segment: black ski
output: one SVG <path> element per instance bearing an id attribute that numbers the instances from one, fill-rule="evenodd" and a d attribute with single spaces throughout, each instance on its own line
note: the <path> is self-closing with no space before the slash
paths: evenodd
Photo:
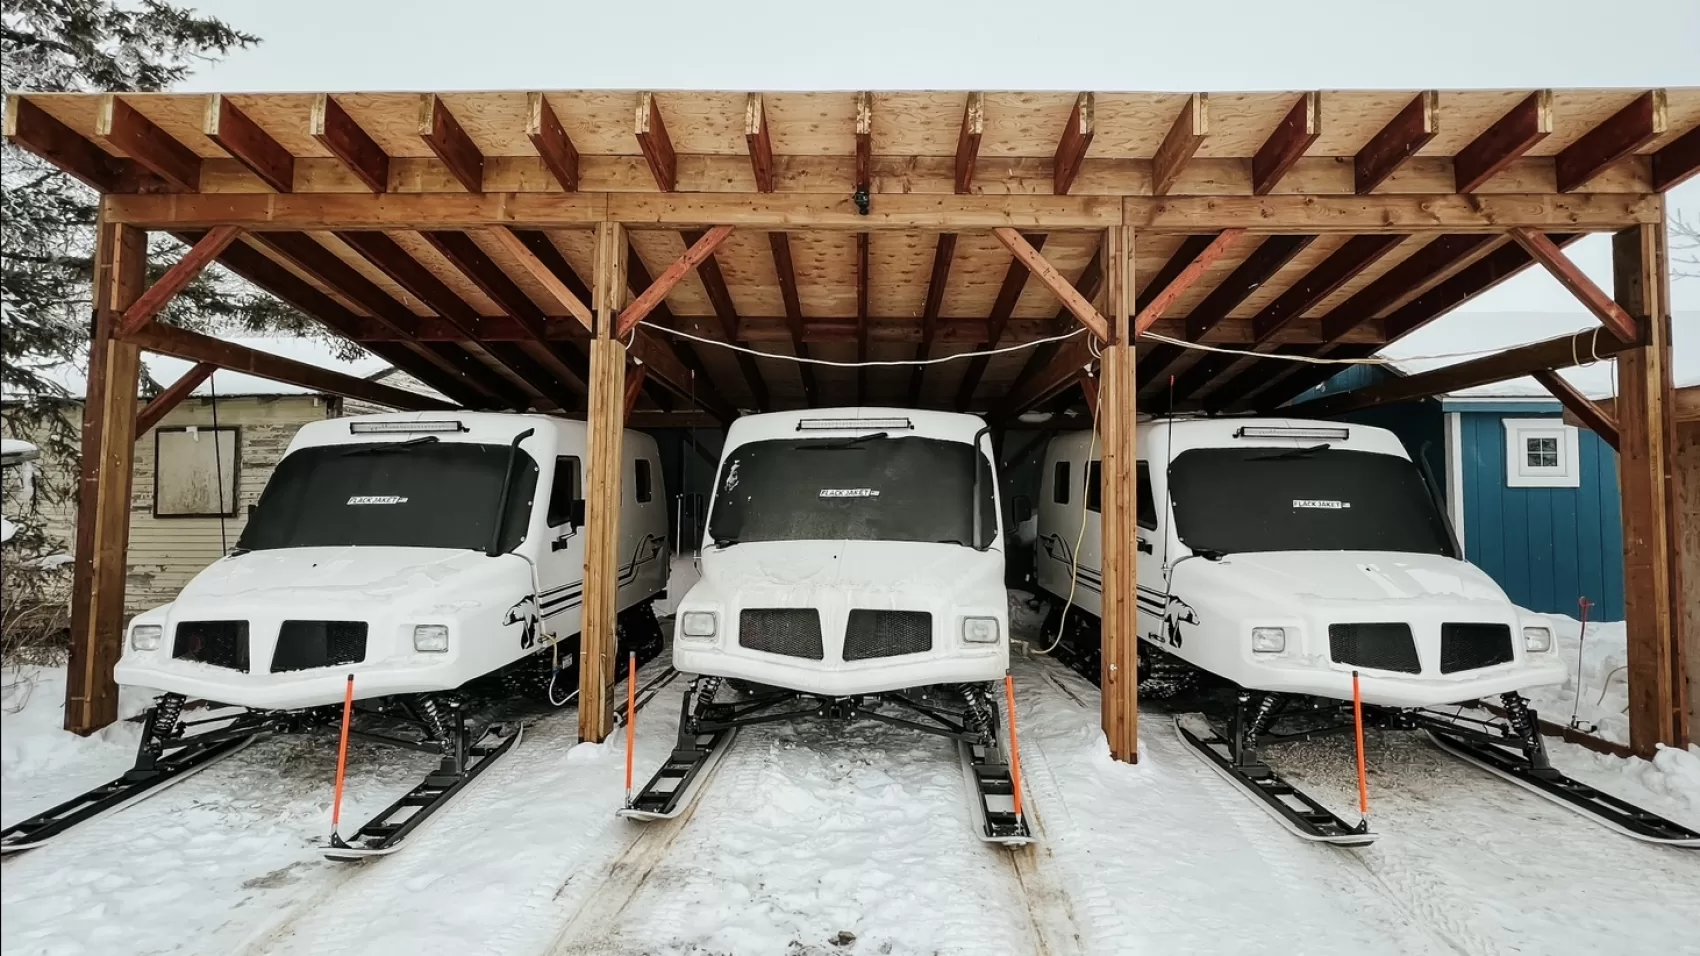
<path id="1" fill-rule="evenodd" d="M 1252 798 L 1292 833 L 1308 841 L 1348 847 L 1368 846 L 1378 835 L 1368 830 L 1366 822 L 1348 823 L 1256 758 L 1255 750 L 1236 758 L 1234 743 L 1211 728 L 1205 738 L 1191 731 L 1180 718 L 1174 724 L 1183 742 L 1219 773 Z"/>

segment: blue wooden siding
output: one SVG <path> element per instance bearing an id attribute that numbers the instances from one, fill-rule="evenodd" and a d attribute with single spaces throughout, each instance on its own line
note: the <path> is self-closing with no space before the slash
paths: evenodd
<path id="1" fill-rule="evenodd" d="M 1550 417 L 1462 410 L 1460 420 L 1463 463 L 1465 556 L 1490 574 L 1518 605 L 1537 611 L 1578 615 L 1578 597 L 1585 596 L 1595 604 L 1592 620 L 1623 620 L 1622 542 L 1615 452 L 1589 430 L 1579 434 L 1580 487 L 1573 488 L 1513 488 L 1506 485 L 1505 417 Z"/>

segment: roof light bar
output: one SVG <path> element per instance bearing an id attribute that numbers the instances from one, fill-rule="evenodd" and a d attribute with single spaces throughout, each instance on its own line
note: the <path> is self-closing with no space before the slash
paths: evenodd
<path id="1" fill-rule="evenodd" d="M 909 418 L 807 418 L 798 420 L 796 431 L 839 430 L 912 430 L 914 426 Z"/>
<path id="2" fill-rule="evenodd" d="M 435 433 L 464 432 L 470 430 L 459 420 L 407 421 L 387 421 L 355 421 L 350 423 L 350 434 L 402 434 L 417 433 L 426 434 Z"/>
<path id="3" fill-rule="evenodd" d="M 1234 432 L 1234 438 L 1316 440 L 1347 440 L 1350 436 L 1350 429 L 1342 427 L 1307 426 L 1242 426 Z"/>

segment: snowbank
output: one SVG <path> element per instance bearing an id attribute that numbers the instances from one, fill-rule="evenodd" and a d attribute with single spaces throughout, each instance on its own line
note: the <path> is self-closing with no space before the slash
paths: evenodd
<path id="1" fill-rule="evenodd" d="M 673 554 L 671 558 L 666 598 L 654 601 L 654 610 L 657 616 L 665 618 L 674 615 L 682 599 L 689 590 L 701 578 L 695 554 Z"/>

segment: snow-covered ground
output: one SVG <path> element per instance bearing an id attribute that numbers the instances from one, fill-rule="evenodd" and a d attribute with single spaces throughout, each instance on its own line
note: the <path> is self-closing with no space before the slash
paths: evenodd
<path id="1" fill-rule="evenodd" d="M 757 726 L 743 731 L 687 819 L 640 826 L 612 815 L 624 796 L 624 738 L 577 745 L 572 710 L 536 719 L 517 748 L 394 857 L 352 865 L 325 863 L 313 849 L 327 832 L 335 741 L 323 738 L 265 740 L 165 793 L 3 863 L 0 951 L 9 954 L 633 954 L 818 956 L 822 954 L 1188 953 L 1431 954 L 1700 953 L 1700 854 L 1636 844 L 1449 758 L 1409 734 L 1370 737 L 1372 847 L 1352 852 L 1298 842 L 1180 745 L 1167 716 L 1144 714 L 1139 765 L 1112 763 L 1099 730 L 1097 689 L 1053 662 L 1036 657 L 1016 661 L 1024 777 L 1041 844 L 1016 854 L 982 845 L 971 833 L 960 768 L 947 742 L 878 724 Z M 62 673 L 46 670 L 27 701 L 10 696 L 2 719 L 4 816 L 8 822 L 123 770 L 136 742 L 133 724 L 84 741 L 57 730 Z M 1662 754 L 1658 766 L 1554 745 L 1564 770 L 1700 827 L 1700 751 Z M 351 760 L 349 819 L 362 820 L 430 768 L 429 758 L 357 746 Z M 1332 807 L 1355 805 L 1350 746 L 1326 741 L 1287 745 L 1273 759 Z M 668 752 L 686 678 L 662 686 L 637 721 L 636 769 L 640 783 Z M 1015 627 L 1030 636 L 1038 617 L 1018 605 Z M 639 683 L 665 678 L 665 660 L 647 666 Z"/>

